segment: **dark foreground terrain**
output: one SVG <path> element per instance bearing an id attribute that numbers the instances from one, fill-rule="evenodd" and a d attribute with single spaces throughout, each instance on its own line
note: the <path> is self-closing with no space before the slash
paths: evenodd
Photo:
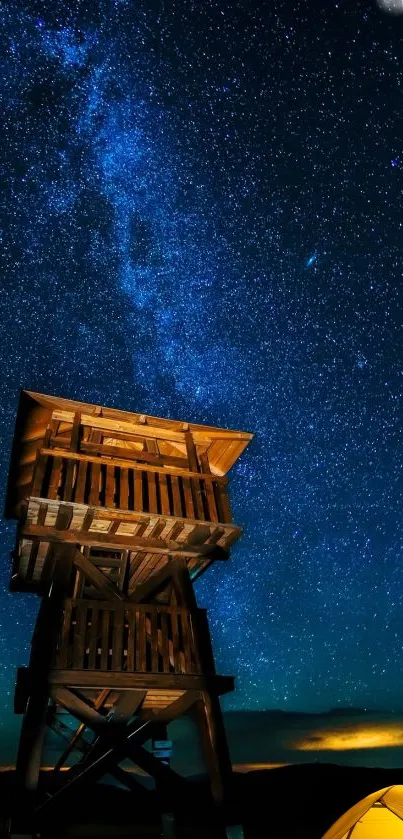
<path id="1" fill-rule="evenodd" d="M 396 783 L 403 783 L 403 769 L 380 769 L 346 767 L 316 763 L 234 774 L 232 787 L 224 810 L 219 814 L 211 801 L 205 779 L 195 778 L 189 781 L 189 794 L 174 803 L 177 839 L 203 839 L 207 837 L 223 839 L 226 826 L 243 825 L 245 839 L 319 839 L 337 817 L 361 798 L 378 789 Z M 39 834 L 54 839 L 94 837 L 105 839 L 129 836 L 133 839 L 160 837 L 159 806 L 156 794 L 145 789 L 131 792 L 103 783 L 80 788 L 81 791 L 62 796 L 49 808 L 45 819 L 45 809 L 35 828 L 29 815 L 30 803 L 25 801 L 16 786 L 14 772 L 5 772 L 0 774 L 2 810 L 6 813 L 12 802 L 13 818 L 12 833 L 28 834 L 36 829 Z M 45 800 L 46 794 L 42 787 L 40 800 Z"/>

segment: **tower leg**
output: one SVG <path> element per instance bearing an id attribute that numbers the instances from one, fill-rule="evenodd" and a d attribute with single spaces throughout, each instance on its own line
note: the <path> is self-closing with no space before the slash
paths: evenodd
<path id="1" fill-rule="evenodd" d="M 27 709 L 23 719 L 20 737 L 16 768 L 18 777 L 24 788 L 30 791 L 35 791 L 38 784 L 46 722 L 46 717 L 48 702 L 48 696 L 42 690 L 39 693 L 31 695 L 28 701 Z"/>
<path id="2" fill-rule="evenodd" d="M 232 772 L 232 768 L 219 699 L 215 694 L 202 690 L 197 707 L 197 716 L 200 728 L 213 797 L 217 804 L 222 804 Z"/>
<path id="3" fill-rule="evenodd" d="M 172 811 L 172 804 L 169 795 L 166 794 L 165 786 L 160 780 L 156 779 L 156 789 L 159 796 L 161 808 L 161 821 L 162 835 L 163 839 L 176 839 L 176 834 L 175 817 Z M 172 753 L 172 743 L 168 739 L 167 725 L 163 723 L 154 723 L 152 731 L 152 745 L 153 755 L 160 760 L 169 767 Z"/>
<path id="4" fill-rule="evenodd" d="M 49 699 L 48 686 L 48 674 L 53 658 L 63 613 L 63 595 L 71 573 L 74 546 L 55 545 L 49 549 L 51 558 L 54 563 L 53 580 L 46 597 L 42 600 L 38 613 L 32 643 L 29 670 L 30 693 L 22 724 L 17 761 L 17 773 L 24 787 L 29 791 L 35 791 L 38 784 L 46 722 L 46 716 Z"/>

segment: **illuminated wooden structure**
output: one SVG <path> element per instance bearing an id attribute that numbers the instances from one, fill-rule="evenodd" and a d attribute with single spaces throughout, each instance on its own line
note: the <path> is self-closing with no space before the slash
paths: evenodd
<path id="1" fill-rule="evenodd" d="M 11 591 L 36 593 L 42 597 L 28 668 L 19 668 L 15 696 L 15 711 L 23 716 L 17 768 L 27 790 L 37 789 L 46 725 L 68 739 L 53 770 L 58 779 L 74 753 L 82 756 L 63 776 L 67 788 L 84 778 L 96 780 L 108 771 L 131 790 L 136 781 L 118 765 L 128 757 L 173 795 L 182 794 L 184 781 L 164 762 L 142 747 L 148 739 L 165 740 L 167 723 L 192 708 L 199 720 L 214 798 L 220 802 L 231 768 L 218 696 L 233 689 L 233 678 L 216 675 L 205 609 L 197 608 L 192 582 L 214 562 L 227 559 L 230 545 L 240 537 L 240 529 L 231 520 L 226 474 L 252 438 L 250 434 L 146 416 L 24 391 L 21 395 L 12 454 L 5 514 L 18 520 L 17 546 L 13 558 Z M 65 725 L 66 712 L 78 721 L 74 733 Z M 94 734 L 93 743 L 81 735 L 89 728 Z"/>

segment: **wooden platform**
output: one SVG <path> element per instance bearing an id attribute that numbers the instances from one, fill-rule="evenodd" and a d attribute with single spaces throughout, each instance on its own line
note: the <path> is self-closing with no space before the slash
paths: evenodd
<path id="1" fill-rule="evenodd" d="M 41 591 L 48 584 L 52 566 L 49 555 L 50 546 L 56 543 L 75 544 L 84 550 L 88 546 L 90 559 L 109 578 L 120 583 L 120 588 L 130 595 L 136 586 L 144 583 L 168 563 L 170 557 L 180 556 L 185 558 L 193 580 L 206 570 L 213 561 L 227 558 L 227 550 L 241 536 L 241 529 L 234 524 L 210 522 L 95 507 L 65 502 L 50 501 L 34 497 L 29 499 L 18 535 L 18 547 L 15 553 L 10 587 L 15 591 Z"/>

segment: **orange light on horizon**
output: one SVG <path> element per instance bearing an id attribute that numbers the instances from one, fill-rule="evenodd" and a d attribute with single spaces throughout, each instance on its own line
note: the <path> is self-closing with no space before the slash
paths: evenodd
<path id="1" fill-rule="evenodd" d="M 262 762 L 258 763 L 251 763 L 233 764 L 232 767 L 233 771 L 243 773 L 260 770 L 273 769 L 284 767 L 290 765 L 289 763 L 265 763 Z"/>
<path id="2" fill-rule="evenodd" d="M 401 724 L 397 725 L 379 726 L 375 725 L 371 726 L 367 724 L 362 727 L 349 728 L 314 732 L 303 740 L 293 742 L 292 748 L 304 751 L 320 751 L 325 750 L 336 751 L 403 746 L 403 728 Z"/>
<path id="3" fill-rule="evenodd" d="M 268 763 L 261 762 L 257 763 L 241 763 L 232 765 L 233 771 L 238 772 L 245 772 L 267 769 L 282 768 L 280 767 L 291 765 L 288 763 Z M 146 772 L 135 766 L 125 767 L 125 770 L 132 773 L 147 776 Z M 0 765 L 0 772 L 11 771 L 15 771 L 16 767 L 15 764 L 9 764 L 7 765 Z M 41 771 L 49 772 L 54 770 L 54 766 L 49 765 L 41 768 Z M 66 766 L 61 767 L 61 771 L 67 771 L 71 767 Z"/>

